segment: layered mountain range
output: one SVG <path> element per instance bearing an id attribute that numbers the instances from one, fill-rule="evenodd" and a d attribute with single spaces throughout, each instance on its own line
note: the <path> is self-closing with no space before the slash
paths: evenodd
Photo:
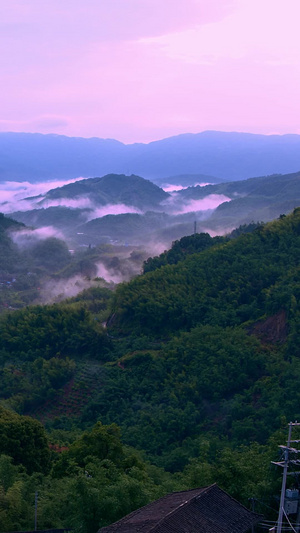
<path id="1" fill-rule="evenodd" d="M 74 138 L 51 134 L 46 135 L 25 133 L 0 133 L 0 182 L 9 180 L 39 182 L 52 179 L 65 179 L 96 176 L 112 173 L 136 174 L 154 180 L 185 174 L 189 175 L 193 174 L 215 176 L 223 180 L 238 180 L 267 174 L 297 172 L 300 167 L 300 135 L 259 135 L 244 133 L 206 131 L 198 134 L 184 134 L 145 144 L 139 143 L 127 145 L 115 140 L 95 138 Z"/>
<path id="2" fill-rule="evenodd" d="M 224 234 L 242 224 L 247 224 L 253 221 L 268 221 L 290 212 L 300 204 L 300 172 L 291 174 L 267 176 L 238 181 L 189 187 L 178 191 L 166 192 L 150 181 L 134 175 L 129 176 L 110 174 L 103 177 L 81 180 L 50 190 L 44 194 L 22 199 L 19 203 L 20 210 L 10 212 L 10 216 L 22 223 L 36 228 L 53 227 L 60 231 L 72 245 L 96 245 L 107 242 L 123 244 L 127 242 L 136 245 L 159 242 L 167 246 L 174 240 L 197 231 L 206 231 Z"/>
<path id="3" fill-rule="evenodd" d="M 168 176 L 149 181 L 142 172 L 110 174 L 50 187 L 11 183 L 10 190 L 3 185 L 0 200 L 0 394 L 1 445 L 0 484 L 3 511 L 1 517 L 2 531 L 27 530 L 32 526 L 32 503 L 37 492 L 39 528 L 63 528 L 92 532 L 164 493 L 217 483 L 245 505 L 255 501 L 257 512 L 269 511 L 272 521 L 278 502 L 282 474 L 269 469 L 286 437 L 285 425 L 290 420 L 299 420 L 300 333 L 300 166 L 288 150 L 269 157 L 268 168 L 277 167 L 272 175 L 235 181 L 233 159 L 225 172 L 232 172 L 225 182 L 214 163 L 226 160 L 221 141 L 209 170 L 202 166 L 192 171 L 187 165 L 182 175 L 180 157 L 171 141 L 174 159 L 168 168 Z M 5 152 L 2 162 L 3 177 L 7 157 L 11 157 L 11 177 L 19 164 L 20 176 L 41 177 L 46 169 L 53 178 L 56 165 L 49 155 L 47 168 L 41 144 L 35 161 L 30 150 Z M 73 172 L 82 155 L 79 139 L 72 166 L 68 167 L 67 149 L 61 152 L 61 173 Z M 249 167 L 242 149 L 235 163 L 252 172 L 262 153 L 248 153 Z M 169 250 L 160 254 L 157 245 L 175 240 Z M 40 156 L 44 157 L 37 175 L 34 170 Z M 164 160 L 151 158 L 152 169 Z M 92 140 L 97 154 L 98 140 Z M 98 161 L 90 160 L 91 170 Z M 114 144 L 115 155 L 121 146 Z M 99 168 L 92 175 L 101 175 Z"/>

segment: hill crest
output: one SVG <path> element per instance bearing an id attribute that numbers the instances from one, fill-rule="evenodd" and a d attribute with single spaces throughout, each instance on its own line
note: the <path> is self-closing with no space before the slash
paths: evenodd
<path id="1" fill-rule="evenodd" d="M 284 173 L 295 172 L 300 169 L 300 136 L 295 134 L 279 135 L 264 135 L 230 132 L 207 131 L 196 134 L 182 134 L 146 144 L 139 143 L 127 145 L 112 139 L 69 137 L 64 136 L 22 133 L 0 133 L 0 152 L 1 164 L 0 181 L 13 180 L 20 181 L 27 180 L 37 182 L 53 179 L 64 179 L 102 175 L 109 173 L 142 175 L 153 180 L 179 174 L 201 174 L 215 176 L 224 180 L 239 180 L 255 176 L 272 174 L 276 172 Z"/>

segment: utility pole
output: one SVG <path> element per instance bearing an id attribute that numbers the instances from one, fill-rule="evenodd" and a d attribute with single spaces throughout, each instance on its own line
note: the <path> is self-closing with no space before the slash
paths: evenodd
<path id="1" fill-rule="evenodd" d="M 288 469 L 291 464 L 296 465 L 300 465 L 300 460 L 296 459 L 292 459 L 294 454 L 300 453 L 300 450 L 291 447 L 291 443 L 295 443 L 300 442 L 299 440 L 292 441 L 291 438 L 292 432 L 292 428 L 296 426 L 300 426 L 300 425 L 297 421 L 293 423 L 291 421 L 289 424 L 287 446 L 282 445 L 278 446 L 283 450 L 283 461 L 277 462 L 271 462 L 274 464 L 283 468 L 283 473 L 279 511 L 277 525 L 276 533 L 282 533 L 282 526 L 283 514 L 285 514 L 285 510 L 284 508 L 285 504 L 286 492 L 286 482 L 288 473 Z"/>
<path id="2" fill-rule="evenodd" d="M 251 501 L 252 507 L 252 511 L 254 514 L 255 510 L 255 498 L 251 497 L 253 498 L 250 498 L 247 500 Z M 254 524 L 252 524 L 251 531 L 251 533 L 254 533 Z"/>
<path id="3" fill-rule="evenodd" d="M 289 423 L 288 437 L 287 446 L 284 450 L 283 473 L 282 484 L 280 502 L 279 508 L 278 523 L 277 533 L 281 533 L 282 529 L 282 522 L 284 506 L 285 495 L 286 485 L 287 472 L 289 464 L 289 450 L 291 438 L 292 423 Z"/>
<path id="4" fill-rule="evenodd" d="M 36 490 L 35 495 L 35 512 L 34 527 L 34 531 L 37 531 L 37 511 L 38 497 L 38 493 Z"/>

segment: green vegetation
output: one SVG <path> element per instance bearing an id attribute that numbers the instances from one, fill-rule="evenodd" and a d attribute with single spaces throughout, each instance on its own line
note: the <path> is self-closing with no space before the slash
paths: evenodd
<path id="1" fill-rule="evenodd" d="M 111 203 L 114 204 L 124 204 L 137 207 L 142 209 L 157 206 L 162 200 L 167 199 L 169 195 L 150 181 L 135 175 L 128 176 L 116 174 L 110 174 L 100 177 L 80 180 L 49 191 L 46 195 L 46 200 L 61 198 L 77 198 L 80 196 L 88 197 L 96 204 L 103 205 Z"/>
<path id="2" fill-rule="evenodd" d="M 106 300 L 110 297 L 114 285 L 113 281 L 107 282 L 99 276 L 99 272 L 114 280 L 129 279 L 140 272 L 142 263 L 145 258 L 145 252 L 135 247 L 115 246 L 104 244 L 94 247 L 89 246 L 83 249 L 69 250 L 66 242 L 54 237 L 40 239 L 32 232 L 22 224 L 0 214 L 0 314 L 8 310 L 17 310 L 27 305 L 44 303 L 48 301 L 60 301 L 77 292 L 84 287 L 90 285 L 92 290 L 100 291 L 103 296 L 92 294 L 90 299 L 99 301 L 102 297 Z M 61 286 L 61 291 L 56 290 L 56 286 Z M 70 279 L 70 289 L 67 287 Z"/>
<path id="3" fill-rule="evenodd" d="M 16 464 L 22 464 L 26 469 L 29 474 L 39 471 L 46 473 L 49 471 L 50 461 L 50 453 L 47 440 L 43 426 L 37 421 L 29 417 L 20 416 L 4 409 L 0 406 L 0 446 L 1 454 L 10 455 Z"/>
<path id="4" fill-rule="evenodd" d="M 7 273 L 12 271 L 12 269 L 18 269 L 18 265 L 20 258 L 20 254 L 16 245 L 12 241 L 9 235 L 9 231 L 17 231 L 24 228 L 24 224 L 16 222 L 16 221 L 7 217 L 0 213 L 0 255 L 1 259 L 0 268 L 0 274 L 2 279 Z"/>
<path id="5" fill-rule="evenodd" d="M 104 333 L 103 328 L 99 322 L 94 320 L 88 311 L 83 307 L 64 306 L 54 305 L 52 306 L 32 306 L 9 314 L 0 321 L 0 349 L 8 353 L 10 357 L 19 357 L 23 360 L 31 360 L 41 354 L 46 359 L 56 356 L 70 356 L 100 358 L 106 353 L 109 346 L 109 339 Z"/>
<path id="6" fill-rule="evenodd" d="M 300 172 L 289 174 L 275 174 L 261 177 L 238 181 L 234 181 L 201 187 L 190 187 L 178 193 L 181 199 L 185 201 L 202 199 L 209 195 L 216 194 L 226 195 L 231 201 L 224 202 L 217 207 L 208 221 L 205 221 L 206 228 L 210 228 L 211 230 L 228 229 L 235 227 L 239 224 L 249 224 L 252 220 L 257 220 L 266 222 L 270 221 L 284 213 L 289 213 L 300 204 Z"/>
<path id="7" fill-rule="evenodd" d="M 200 252 L 215 245 L 226 242 L 226 238 L 218 236 L 213 238 L 207 233 L 196 233 L 196 234 L 182 238 L 173 242 L 171 249 L 161 254 L 157 257 L 147 259 L 144 263 L 144 273 L 150 272 L 168 264 L 176 264 L 188 255 Z"/>
<path id="8" fill-rule="evenodd" d="M 280 472 L 270 468 L 270 460 L 277 460 L 277 445 L 286 442 L 285 423 L 300 418 L 300 354 L 299 343 L 300 321 L 300 213 L 299 209 L 271 223 L 242 227 L 226 238 L 212 238 L 205 234 L 191 236 L 174 243 L 173 249 L 145 262 L 145 273 L 128 283 L 120 284 L 113 293 L 106 288 L 94 288 L 60 304 L 28 307 L 2 314 L 0 322 L 0 371 L 2 384 L 0 422 L 2 441 L 0 464 L 0 531 L 32 528 L 34 492 L 39 491 L 38 527 L 73 527 L 77 532 L 95 533 L 99 527 L 168 492 L 206 485 L 215 482 L 246 505 L 252 496 L 269 507 L 256 507 L 261 512 L 278 505 L 273 499 L 279 492 Z M 24 416 L 30 414 L 43 421 L 45 429 L 37 421 Z"/>
<path id="9" fill-rule="evenodd" d="M 26 308 L 2 317 L 0 321 L 0 359 L 3 366 L 1 373 L 3 386 L 1 390 L 1 397 L 5 399 L 7 405 L 22 413 L 27 412 L 38 407 L 41 403 L 54 397 L 59 389 L 73 376 L 75 368 L 74 358 L 80 362 L 85 359 L 107 361 L 111 356 L 111 342 L 105 333 L 102 325 L 93 317 L 85 305 L 79 306 L 71 301 L 68 305 L 39 306 Z"/>
<path id="10" fill-rule="evenodd" d="M 26 211 L 18 211 L 10 214 L 17 220 L 27 225 L 39 228 L 51 226 L 63 232 L 72 249 L 88 245 L 96 246 L 106 243 L 117 243 L 146 246 L 150 243 L 161 243 L 169 248 L 169 243 L 191 233 L 196 220 L 199 232 L 221 233 L 228 232 L 239 225 L 251 224 L 252 220 L 267 222 L 283 214 L 289 213 L 300 204 L 300 173 L 282 175 L 278 174 L 223 183 L 216 179 L 213 185 L 188 187 L 171 195 L 147 180 L 135 175 L 130 176 L 111 174 L 102 177 L 82 180 L 48 191 L 44 197 L 39 196 L 31 198 L 34 209 Z M 215 196 L 222 202 L 216 209 L 206 211 L 205 204 Z M 101 216 L 109 205 L 109 213 L 113 213 L 115 205 L 118 213 L 120 205 L 130 207 L 129 212 Z M 62 204 L 64 199 L 71 200 L 78 207 L 51 206 L 51 202 L 57 203 L 58 199 Z M 182 184 L 190 177 L 182 176 Z"/>
<path id="11" fill-rule="evenodd" d="M 28 418 L 1 411 L 1 440 L 5 438 L 5 431 L 10 434 L 5 446 L 1 441 L 0 471 L 0 531 L 31 529 L 35 520 L 33 503 L 36 491 L 38 495 L 38 504 L 37 521 L 39 529 L 72 527 L 75 531 L 96 532 L 98 528 L 120 518 L 132 510 L 145 504 L 151 499 L 155 499 L 169 488 L 169 477 L 158 469 L 151 469 L 134 451 L 122 446 L 119 429 L 114 424 L 106 427 L 100 423 L 96 424 L 92 430 L 84 433 L 72 444 L 63 450 L 51 445 L 52 455 L 50 464 L 50 453 L 44 430 L 39 423 Z M 5 455 L 8 448 L 10 455 Z M 42 466 L 44 474 L 40 472 Z M 22 449 L 19 442 L 23 443 Z"/>
<path id="12" fill-rule="evenodd" d="M 300 252 L 300 209 L 296 209 L 293 215 L 258 228 L 252 234 L 244 234 L 239 237 L 217 247 L 213 247 L 199 254 L 194 254 L 175 265 L 167 265 L 146 275 L 134 279 L 130 284 L 120 286 L 115 295 L 114 325 L 124 331 L 130 330 L 135 332 L 156 335 L 173 334 L 179 330 L 185 330 L 200 324 L 219 325 L 223 327 L 240 325 L 249 320 L 256 320 L 265 314 L 269 290 L 277 283 L 285 284 L 285 279 L 298 268 Z M 286 311 L 290 306 L 290 301 L 285 301 Z M 278 302 L 277 310 L 282 309 L 282 303 Z"/>

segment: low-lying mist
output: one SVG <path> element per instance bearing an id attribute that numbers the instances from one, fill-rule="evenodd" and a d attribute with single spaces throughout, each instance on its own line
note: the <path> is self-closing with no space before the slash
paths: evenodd
<path id="1" fill-rule="evenodd" d="M 115 191 L 116 202 L 103 203 L 106 196 L 79 194 L 80 186 L 73 197 L 65 198 L 59 195 L 64 193 L 64 189 L 47 196 L 47 191 L 83 180 L 78 178 L 73 180 L 45 182 L 41 184 L 10 182 L 0 184 L 0 211 L 20 222 L 25 223 L 27 227 L 11 234 L 14 243 L 33 265 L 32 270 L 38 273 L 39 283 L 38 292 L 35 303 L 49 303 L 59 301 L 76 295 L 83 290 L 101 283 L 101 279 L 111 287 L 123 281 L 128 281 L 142 272 L 144 261 L 161 253 L 171 247 L 173 241 L 194 233 L 197 222 L 197 232 L 206 231 L 212 235 L 217 234 L 207 223 L 215 209 L 224 202 L 231 200 L 223 194 L 210 194 L 201 199 L 183 198 L 177 191 L 185 189 L 186 185 L 164 186 L 165 190 L 170 190 L 168 199 L 157 204 L 157 210 L 149 211 L 134 204 L 142 199 L 144 193 L 129 189 L 125 203 L 118 200 L 118 191 Z M 59 261 L 47 256 L 58 253 Z M 150 202 L 145 194 L 145 206 Z M 93 226 L 89 225 L 91 221 L 99 221 Z M 220 228 L 219 234 L 225 232 Z"/>
<path id="2" fill-rule="evenodd" d="M 192 185 L 183 185 L 171 184 L 167 183 L 161 186 L 164 191 L 170 193 L 186 189 L 190 187 Z M 198 182 L 193 184 L 194 187 L 199 186 L 201 187 L 212 184 L 210 183 L 212 182 L 204 182 L 198 183 Z"/>
<path id="3" fill-rule="evenodd" d="M 202 212 L 210 211 L 217 208 L 221 204 L 225 202 L 230 201 L 230 198 L 222 194 L 208 194 L 205 198 L 201 199 L 194 199 L 188 200 L 183 203 L 182 198 L 174 192 L 163 204 L 167 209 L 170 214 L 177 215 L 194 212 Z"/>
<path id="4" fill-rule="evenodd" d="M 71 183 L 72 183 L 85 178 L 77 178 L 75 179 L 60 181 L 48 181 L 41 183 L 19 182 L 7 181 L 0 184 L 0 211 L 6 214 L 16 211 L 25 211 L 36 208 L 39 201 L 41 201 L 43 194 L 52 189 Z"/>
<path id="5" fill-rule="evenodd" d="M 12 232 L 11 237 L 13 241 L 21 250 L 30 249 L 39 241 L 54 237 L 58 239 L 65 240 L 65 236 L 63 232 L 54 227 L 50 226 L 45 226 L 40 228 L 34 229 L 27 228 Z"/>

